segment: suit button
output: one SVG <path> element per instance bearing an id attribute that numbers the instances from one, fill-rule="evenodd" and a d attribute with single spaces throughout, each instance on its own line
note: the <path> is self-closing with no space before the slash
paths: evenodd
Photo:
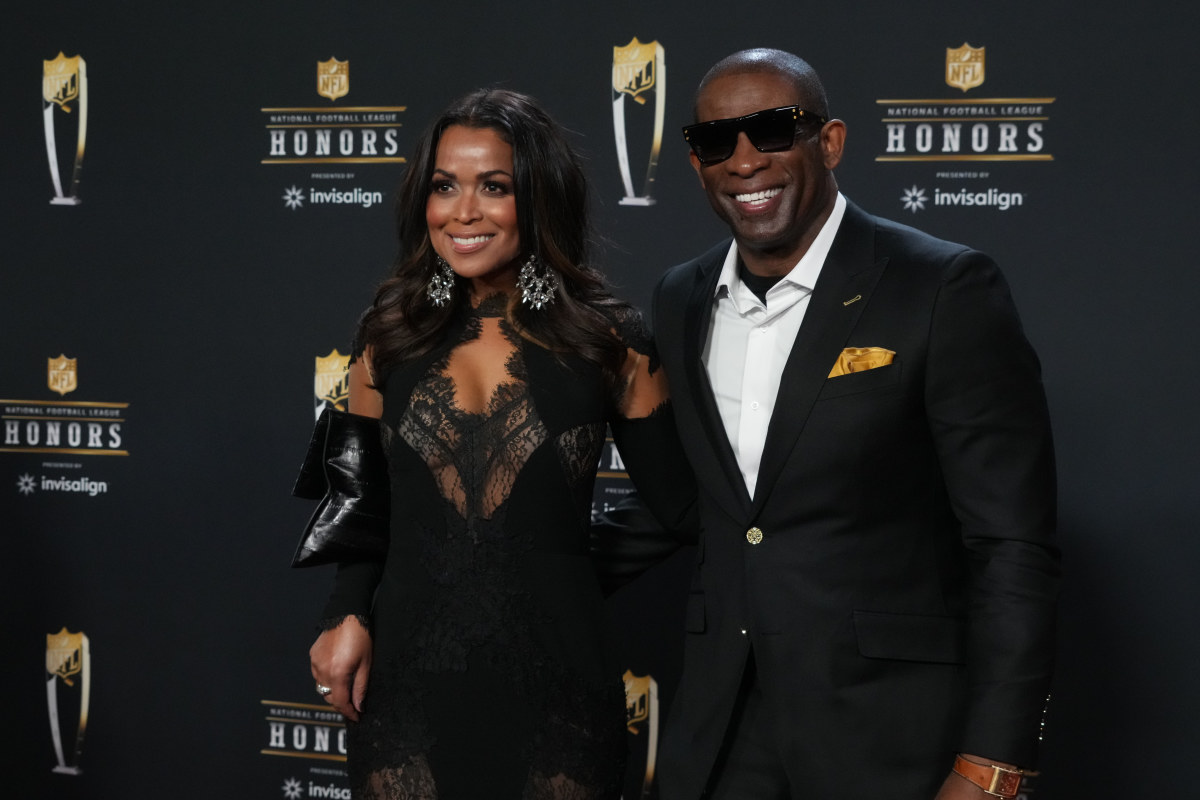
<path id="1" fill-rule="evenodd" d="M 751 527 L 746 533 L 746 538 L 749 543 L 753 545 L 759 544 L 763 539 L 763 533 L 761 529 L 757 527 Z"/>

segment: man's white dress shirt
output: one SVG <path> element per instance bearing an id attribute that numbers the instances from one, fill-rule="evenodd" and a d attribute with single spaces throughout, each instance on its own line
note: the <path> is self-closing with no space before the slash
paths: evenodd
<path id="1" fill-rule="evenodd" d="M 766 305 L 741 281 L 737 270 L 738 254 L 736 241 L 731 245 L 715 290 L 711 322 L 703 353 L 703 358 L 719 411 L 750 496 L 754 496 L 762 454 L 784 367 L 801 326 L 811 294 L 844 214 L 846 201 L 839 191 L 833 210 L 812 244 L 796 265 L 766 293 Z"/>

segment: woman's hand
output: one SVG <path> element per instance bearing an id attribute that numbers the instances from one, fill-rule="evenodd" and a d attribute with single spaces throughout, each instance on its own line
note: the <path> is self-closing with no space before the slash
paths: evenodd
<path id="1" fill-rule="evenodd" d="M 354 615 L 347 615 L 337 627 L 323 632 L 314 643 L 310 650 L 311 673 L 317 683 L 333 690 L 324 696 L 325 700 L 350 721 L 358 722 L 365 697 L 372 658 L 372 641 L 368 631 Z"/>

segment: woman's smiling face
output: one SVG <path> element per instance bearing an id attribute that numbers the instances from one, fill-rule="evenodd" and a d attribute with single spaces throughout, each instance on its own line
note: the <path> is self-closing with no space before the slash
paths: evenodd
<path id="1" fill-rule="evenodd" d="M 516 263 L 521 247 L 514 190 L 513 149 L 494 129 L 452 125 L 443 132 L 438 144 L 426 208 L 426 219 L 430 241 L 436 253 L 448 263 L 456 274 L 471 280 L 477 297 L 496 290 L 511 290 L 515 283 L 518 268 Z"/>

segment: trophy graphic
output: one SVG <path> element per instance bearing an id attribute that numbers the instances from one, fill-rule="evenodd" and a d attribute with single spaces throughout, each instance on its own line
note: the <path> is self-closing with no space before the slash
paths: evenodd
<path id="1" fill-rule="evenodd" d="M 335 347 L 328 356 L 315 358 L 314 388 L 315 404 L 315 415 L 319 418 L 323 410 L 327 407 L 342 411 L 348 410 L 349 385 L 349 355 L 341 355 Z"/>
<path id="2" fill-rule="evenodd" d="M 636 736 L 641 733 L 640 726 L 646 722 L 645 759 L 645 769 L 639 798 L 649 798 L 655 774 L 659 729 L 659 703 L 657 682 L 650 676 L 637 676 L 627 669 L 623 675 L 626 699 L 627 730 Z M 638 747 L 636 751 L 639 755 L 642 748 Z"/>
<path id="3" fill-rule="evenodd" d="M 47 698 L 50 726 L 57 762 L 52 772 L 67 774 L 81 775 L 79 764 L 87 724 L 90 695 L 90 648 L 87 636 L 81 632 L 70 634 L 64 626 L 58 633 L 46 635 Z M 78 704 L 78 717 L 70 765 L 64 756 L 63 741 L 64 722 L 69 722 L 74 704 Z M 59 682 L 65 687 L 63 692 L 64 708 L 59 707 Z"/>
<path id="4" fill-rule="evenodd" d="M 621 205 L 649 206 L 655 203 L 651 195 L 662 139 L 665 111 L 665 92 L 666 74 L 663 47 L 655 41 L 641 44 L 635 36 L 626 47 L 613 47 L 612 81 L 614 129 L 618 160 L 626 195 L 619 201 Z M 626 95 L 641 107 L 646 103 L 645 93 L 654 93 L 654 112 L 650 151 L 641 195 L 635 195 L 631 175 L 625 107 Z"/>
<path id="5" fill-rule="evenodd" d="M 43 80 L 44 124 L 48 159 L 55 195 L 50 202 L 56 205 L 78 205 L 81 201 L 78 195 L 85 144 L 87 124 L 87 86 L 86 65 L 81 56 L 67 58 L 61 51 L 54 60 L 44 61 Z M 73 167 L 68 196 L 64 194 L 59 162 L 59 146 L 56 139 L 56 125 L 59 119 L 65 120 L 64 126 L 73 121 L 77 129 Z M 78 113 L 74 111 L 70 103 L 78 99 Z"/>

